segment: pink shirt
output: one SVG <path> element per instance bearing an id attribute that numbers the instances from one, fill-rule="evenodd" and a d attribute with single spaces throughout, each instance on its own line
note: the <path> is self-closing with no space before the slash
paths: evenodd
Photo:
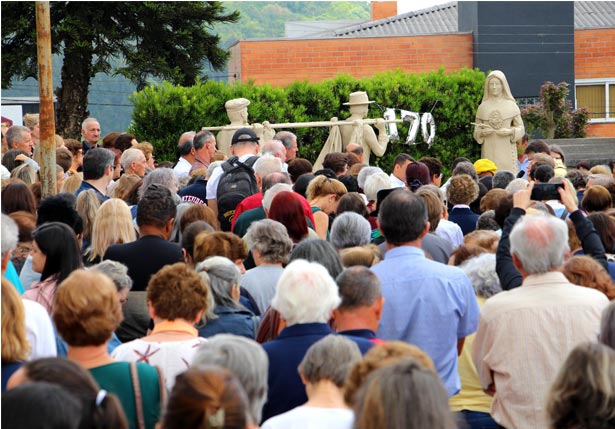
<path id="1" fill-rule="evenodd" d="M 55 298 L 57 282 L 57 275 L 53 275 L 44 280 L 35 283 L 23 294 L 23 298 L 26 299 L 37 302 L 45 308 L 49 314 L 51 314 Z"/>

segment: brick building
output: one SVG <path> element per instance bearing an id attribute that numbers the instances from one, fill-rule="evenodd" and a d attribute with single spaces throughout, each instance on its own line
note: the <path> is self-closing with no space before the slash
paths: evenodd
<path id="1" fill-rule="evenodd" d="M 344 73 L 358 78 L 370 76 L 378 72 L 399 68 L 407 72 L 430 72 L 442 67 L 447 71 L 477 67 L 486 72 L 490 69 L 501 69 L 506 73 L 515 96 L 528 99 L 536 98 L 540 85 L 544 80 L 574 82 L 571 93 L 577 107 L 588 107 L 592 113 L 588 136 L 615 137 L 615 2 L 460 2 L 453 2 L 418 11 L 397 15 L 396 1 L 373 1 L 371 21 L 332 30 L 326 30 L 296 38 L 253 40 L 243 40 L 230 47 L 229 82 L 253 80 L 256 84 L 267 83 L 276 86 L 284 86 L 296 80 L 320 81 Z"/>

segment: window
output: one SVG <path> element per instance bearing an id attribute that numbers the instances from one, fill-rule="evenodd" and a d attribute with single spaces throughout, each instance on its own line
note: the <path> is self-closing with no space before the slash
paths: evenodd
<path id="1" fill-rule="evenodd" d="M 615 122 L 615 79 L 607 79 L 605 80 L 597 79 L 576 80 L 576 108 L 586 107 L 590 112 L 589 122 Z"/>

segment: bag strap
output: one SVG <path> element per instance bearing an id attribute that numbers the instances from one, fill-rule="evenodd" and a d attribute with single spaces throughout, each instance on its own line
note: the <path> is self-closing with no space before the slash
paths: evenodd
<path id="1" fill-rule="evenodd" d="M 145 424 L 144 417 L 141 391 L 138 373 L 137 366 L 135 362 L 130 362 L 130 371 L 132 380 L 133 388 L 135 399 L 135 409 L 137 417 L 138 429 L 145 429 Z"/>
<path id="2" fill-rule="evenodd" d="M 561 216 L 560 215 L 560 219 L 565 220 L 568 216 L 569 213 L 565 208 Z"/>

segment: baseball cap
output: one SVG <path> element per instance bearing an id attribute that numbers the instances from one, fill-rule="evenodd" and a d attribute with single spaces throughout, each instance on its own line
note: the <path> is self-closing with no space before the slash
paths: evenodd
<path id="1" fill-rule="evenodd" d="M 235 132 L 233 136 L 231 141 L 231 145 L 242 142 L 259 142 L 259 138 L 254 131 L 250 128 L 241 128 Z"/>

